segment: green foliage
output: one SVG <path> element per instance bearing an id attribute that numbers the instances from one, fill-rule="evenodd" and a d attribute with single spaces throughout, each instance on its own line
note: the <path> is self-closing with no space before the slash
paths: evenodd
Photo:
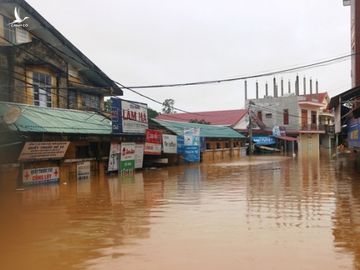
<path id="1" fill-rule="evenodd" d="M 165 100 L 162 104 L 163 108 L 162 109 L 162 113 L 167 114 L 171 114 L 175 113 L 175 111 L 173 107 L 174 107 L 175 101 L 172 99 L 165 99 Z"/>
<path id="2" fill-rule="evenodd" d="M 159 114 L 160 113 L 150 108 L 148 108 L 148 118 L 151 119 L 156 118 Z"/>
<path id="3" fill-rule="evenodd" d="M 200 120 L 196 119 L 192 119 L 188 122 L 193 123 L 203 124 L 210 125 L 211 123 L 206 121 L 203 119 Z"/>

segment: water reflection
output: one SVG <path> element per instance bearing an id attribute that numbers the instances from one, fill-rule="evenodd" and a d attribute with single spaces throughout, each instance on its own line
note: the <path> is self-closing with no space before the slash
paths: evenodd
<path id="1" fill-rule="evenodd" d="M 318 156 L 313 158 L 259 157 L 227 162 L 145 170 L 126 177 L 113 176 L 105 177 L 93 174 L 90 180 L 69 179 L 66 183 L 29 187 L 19 192 L 0 189 L 0 269 L 58 269 L 234 269 L 268 269 L 360 269 L 360 190 L 359 173 L 354 168 L 354 163 L 346 159 L 325 159 Z"/>

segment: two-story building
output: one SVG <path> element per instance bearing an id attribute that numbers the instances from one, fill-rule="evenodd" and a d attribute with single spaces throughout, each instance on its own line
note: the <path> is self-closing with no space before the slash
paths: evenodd
<path id="1" fill-rule="evenodd" d="M 20 159 L 24 170 L 34 168 L 68 167 L 68 170 L 60 170 L 63 176 L 76 171 L 77 162 L 86 160 L 91 162 L 91 167 L 96 168 L 99 160 L 108 155 L 112 133 L 110 117 L 104 113 L 104 96 L 122 96 L 122 90 L 101 70 L 88 58 L 24 0 L 0 0 L 0 130 L 1 134 L 0 143 L 0 164 L 19 164 Z M 42 154 L 44 158 L 39 158 L 39 151 L 35 157 L 30 155 L 30 151 L 35 151 L 37 147 L 46 147 L 40 142 L 53 142 Z M 117 140 L 126 140 L 126 136 L 117 136 Z M 32 146 L 25 146 L 26 142 L 33 142 Z M 66 151 L 58 150 L 54 150 L 65 147 Z"/>
<path id="2" fill-rule="evenodd" d="M 280 127 L 285 131 L 287 136 L 298 138 L 298 144 L 300 152 L 311 153 L 318 152 L 320 145 L 329 148 L 331 147 L 333 138 L 334 116 L 326 110 L 329 99 L 328 95 L 325 91 L 324 93 L 318 93 L 301 95 L 289 94 L 282 96 L 275 97 L 269 96 L 265 96 L 264 98 L 252 99 L 246 101 L 246 105 L 250 110 L 265 126 L 263 129 L 264 134 L 272 133 L 273 127 Z M 285 142 L 287 141 L 286 137 L 282 136 Z"/>

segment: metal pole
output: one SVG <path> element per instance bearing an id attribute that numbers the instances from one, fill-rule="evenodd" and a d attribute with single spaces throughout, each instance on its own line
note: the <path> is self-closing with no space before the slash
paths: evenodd
<path id="1" fill-rule="evenodd" d="M 252 127 L 251 108 L 251 105 L 253 105 L 253 102 L 249 101 L 248 111 L 249 123 L 249 141 L 250 139 L 249 144 L 249 155 L 251 156 L 253 153 L 253 145 L 252 138 L 253 140 Z"/>

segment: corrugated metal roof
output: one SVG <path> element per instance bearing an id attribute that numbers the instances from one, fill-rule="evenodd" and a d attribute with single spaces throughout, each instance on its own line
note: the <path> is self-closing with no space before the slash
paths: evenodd
<path id="1" fill-rule="evenodd" d="M 178 135 L 181 136 L 184 134 L 184 129 L 187 128 L 200 128 L 200 135 L 201 137 L 212 138 L 245 138 L 245 136 L 241 134 L 229 127 L 210 125 L 191 123 L 180 122 L 152 119 L 154 122 L 169 130 Z"/>
<path id="2" fill-rule="evenodd" d="M 236 110 L 209 111 L 190 113 L 177 113 L 176 115 L 172 114 L 161 114 L 156 117 L 156 119 L 163 120 L 175 121 L 180 122 L 189 122 L 192 120 L 203 120 L 210 123 L 211 125 L 215 125 L 234 126 L 247 114 L 247 109 L 238 109 Z"/>
<path id="3" fill-rule="evenodd" d="M 99 113 L 94 112 L 63 109 L 42 107 L 13 103 L 0 102 L 0 117 L 2 118 L 11 107 L 17 107 L 21 110 L 21 114 L 14 124 L 8 125 L 11 130 L 23 132 L 59 133 L 78 134 L 91 134 L 110 135 L 112 131 L 111 125 L 111 121 Z"/>

